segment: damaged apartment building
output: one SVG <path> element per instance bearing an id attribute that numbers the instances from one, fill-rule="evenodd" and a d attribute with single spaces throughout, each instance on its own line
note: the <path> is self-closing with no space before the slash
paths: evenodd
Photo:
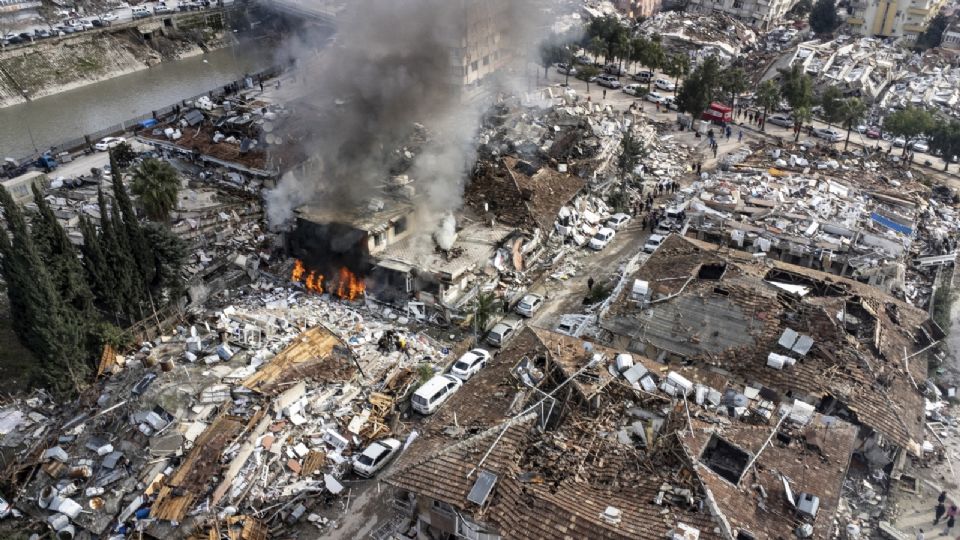
<path id="1" fill-rule="evenodd" d="M 457 537 L 670 539 L 753 538 L 831 538 L 841 489 L 856 441 L 856 428 L 842 419 L 821 415 L 811 407 L 769 389 L 744 386 L 707 371 L 696 382 L 641 354 L 627 353 L 545 330 L 527 328 L 420 428 L 420 434 L 383 479 L 395 487 L 395 504 L 416 522 L 417 538 Z"/>
<path id="2" fill-rule="evenodd" d="M 599 322 L 609 343 L 657 360 L 691 381 L 704 384 L 712 377 L 745 383 L 771 398 L 797 400 L 805 407 L 861 426 L 855 451 L 872 470 L 888 466 L 900 452 L 920 457 L 924 441 L 924 394 L 926 390 L 928 353 L 945 335 L 924 312 L 877 289 L 852 280 L 769 259 L 758 259 L 745 253 L 673 235 L 628 279 L 628 285 Z"/>

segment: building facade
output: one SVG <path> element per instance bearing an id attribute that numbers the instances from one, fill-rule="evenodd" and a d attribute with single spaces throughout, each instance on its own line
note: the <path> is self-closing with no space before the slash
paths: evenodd
<path id="1" fill-rule="evenodd" d="M 914 41 L 926 28 L 930 21 L 941 9 L 946 4 L 946 0 L 853 0 L 851 4 L 853 12 L 846 22 L 854 33 L 866 36 L 895 37 L 901 37 Z"/>
<path id="2" fill-rule="evenodd" d="M 688 9 L 705 13 L 716 12 L 727 14 L 741 21 L 757 30 L 768 30 L 777 26 L 779 22 L 794 5 L 797 0 L 689 0 Z"/>
<path id="3" fill-rule="evenodd" d="M 960 21 L 955 21 L 950 24 L 944 32 L 941 47 L 953 50 L 960 50 Z"/>
<path id="4" fill-rule="evenodd" d="M 512 60 L 513 54 L 508 42 L 509 30 L 512 24 L 510 0 L 453 0 L 461 2 L 463 9 L 462 27 L 454 34 L 450 36 L 452 46 L 450 51 L 451 77 L 454 83 L 464 89 L 464 96 L 468 99 L 474 95 L 484 93 L 481 87 L 485 79 L 505 66 Z"/>

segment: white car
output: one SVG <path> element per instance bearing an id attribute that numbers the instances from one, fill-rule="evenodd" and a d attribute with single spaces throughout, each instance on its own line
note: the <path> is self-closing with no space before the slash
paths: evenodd
<path id="1" fill-rule="evenodd" d="M 365 477 L 370 477 L 383 468 L 387 462 L 397 455 L 402 443 L 398 440 L 389 438 L 371 443 L 361 454 L 354 456 L 353 463 L 353 469 L 356 474 Z"/>
<path id="2" fill-rule="evenodd" d="M 451 375 L 436 375 L 416 390 L 411 398 L 411 404 L 413 409 L 417 412 L 424 415 L 433 414 L 451 396 L 460 389 L 463 383 L 461 380 Z"/>
<path id="3" fill-rule="evenodd" d="M 834 130 L 826 128 L 817 128 L 813 130 L 815 136 L 826 140 L 832 142 L 836 142 L 842 140 L 842 135 L 838 132 Z"/>
<path id="4" fill-rule="evenodd" d="M 90 20 L 81 20 L 80 23 L 81 27 L 85 30 L 93 29 L 94 25 L 92 21 Z"/>
<path id="5" fill-rule="evenodd" d="M 590 241 L 589 243 L 589 247 L 597 251 L 604 249 L 612 240 L 616 234 L 613 229 L 606 227 L 602 227 Z"/>
<path id="6" fill-rule="evenodd" d="M 119 16 L 116 13 L 110 12 L 100 17 L 102 21 L 110 22 L 119 20 Z"/>
<path id="7" fill-rule="evenodd" d="M 897 137 L 892 141 L 892 145 L 899 148 L 904 146 L 906 144 L 906 140 L 902 137 Z"/>
<path id="8" fill-rule="evenodd" d="M 577 72 L 576 68 L 568 64 L 564 63 L 556 63 L 556 69 L 557 73 L 575 76 Z"/>
<path id="9" fill-rule="evenodd" d="M 911 145 L 912 150 L 919 152 L 925 153 L 929 151 L 929 147 L 928 143 L 924 140 L 918 140 Z"/>
<path id="10" fill-rule="evenodd" d="M 653 84 L 659 89 L 667 91 L 673 91 L 676 87 L 674 83 L 668 80 L 664 79 L 656 79 Z"/>
<path id="11" fill-rule="evenodd" d="M 545 300 L 542 296 L 534 294 L 526 294 L 516 306 L 515 311 L 522 316 L 527 317 L 532 317 L 534 313 L 541 308 Z"/>
<path id="12" fill-rule="evenodd" d="M 663 103 L 667 98 L 661 94 L 656 92 L 649 92 L 645 95 L 645 99 L 651 102 L 656 103 Z"/>
<path id="13" fill-rule="evenodd" d="M 467 381 L 488 363 L 491 357 L 490 353 L 484 349 L 477 348 L 469 351 L 459 358 L 450 369 L 450 374 L 464 381 Z"/>
<path id="14" fill-rule="evenodd" d="M 125 142 L 125 138 L 121 137 L 106 137 L 95 144 L 95 149 L 99 151 L 106 151 L 120 145 Z"/>
<path id="15" fill-rule="evenodd" d="M 489 344 L 494 347 L 501 348 L 511 337 L 517 333 L 521 325 L 521 321 L 517 320 L 504 320 L 493 327 L 489 332 L 486 339 Z"/>
<path id="16" fill-rule="evenodd" d="M 638 96 L 641 92 L 644 87 L 643 85 L 635 83 L 630 83 L 632 84 L 625 85 L 622 90 L 626 94 L 634 96 Z"/>
<path id="17" fill-rule="evenodd" d="M 665 238 L 664 236 L 656 234 L 652 234 L 647 240 L 643 247 L 643 251 L 647 253 L 653 253 L 663 242 Z"/>
<path id="18" fill-rule="evenodd" d="M 618 213 L 611 216 L 606 223 L 607 227 L 618 231 L 623 227 L 631 220 L 631 216 L 624 213 Z"/>
<path id="19" fill-rule="evenodd" d="M 783 127 L 792 127 L 794 124 L 793 118 L 788 115 L 780 114 L 774 114 L 767 117 L 766 123 L 777 125 Z"/>

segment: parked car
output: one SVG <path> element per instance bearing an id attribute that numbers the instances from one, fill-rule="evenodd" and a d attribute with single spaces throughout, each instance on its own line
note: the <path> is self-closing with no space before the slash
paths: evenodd
<path id="1" fill-rule="evenodd" d="M 826 128 L 815 128 L 813 132 L 815 136 L 826 140 L 830 142 L 836 142 L 842 140 L 843 136 L 838 132 L 832 129 Z"/>
<path id="2" fill-rule="evenodd" d="M 164 3 L 159 1 L 154 7 L 154 14 L 165 14 L 174 11 Z"/>
<path id="3" fill-rule="evenodd" d="M 589 247 L 594 250 L 599 251 L 605 248 L 612 240 L 616 234 L 613 229 L 606 227 L 601 227 L 599 230 L 589 242 Z"/>
<path id="4" fill-rule="evenodd" d="M 28 42 L 32 40 L 34 36 L 32 34 L 25 32 L 19 33 L 19 37 L 25 41 L 26 42 Z"/>
<path id="5" fill-rule="evenodd" d="M 661 103 L 665 107 L 670 110 L 679 110 L 678 105 L 677 105 L 674 97 L 670 96 L 664 99 Z"/>
<path id="6" fill-rule="evenodd" d="M 623 227 L 631 220 L 631 216 L 624 213 L 616 213 L 610 217 L 606 223 L 606 226 L 610 228 L 618 231 Z"/>
<path id="7" fill-rule="evenodd" d="M 36 31 L 35 29 L 35 34 L 36 38 L 38 38 L 42 39 L 50 37 L 51 35 L 50 31 L 46 29 L 37 29 Z"/>
<path id="8" fill-rule="evenodd" d="M 493 327 L 487 335 L 487 342 L 492 346 L 499 348 L 503 346 L 516 332 L 520 326 L 520 320 L 504 320 Z"/>
<path id="9" fill-rule="evenodd" d="M 412 409 L 424 415 L 431 414 L 437 410 L 446 400 L 462 386 L 462 381 L 451 375 L 436 375 L 418 388 L 411 398 Z"/>
<path id="10" fill-rule="evenodd" d="M 788 115 L 782 114 L 775 114 L 767 116 L 766 123 L 772 124 L 784 127 L 792 127 L 794 124 L 793 118 Z"/>
<path id="11" fill-rule="evenodd" d="M 464 381 L 468 380 L 488 363 L 491 357 L 490 353 L 484 349 L 478 348 L 469 351 L 461 356 L 450 369 L 450 375 L 458 378 Z"/>
<path id="12" fill-rule="evenodd" d="M 536 311 L 538 311 L 542 306 L 544 302 L 544 297 L 536 294 L 526 294 L 516 306 L 515 311 L 522 316 L 527 317 L 532 317 Z"/>
<path id="13" fill-rule="evenodd" d="M 648 82 L 654 78 L 654 73 L 651 71 L 641 71 L 631 76 L 633 79 L 644 83 Z"/>
<path id="14" fill-rule="evenodd" d="M 899 148 L 905 146 L 906 142 L 906 140 L 902 137 L 896 137 L 892 142 L 893 146 Z"/>
<path id="15" fill-rule="evenodd" d="M 880 139 L 881 135 L 881 131 L 880 128 L 874 126 L 867 129 L 866 134 L 867 137 L 873 139 Z"/>
<path id="16" fill-rule="evenodd" d="M 665 238 L 664 236 L 657 234 L 652 234 L 647 240 L 643 247 L 643 251 L 647 253 L 653 253 L 663 242 Z"/>
<path id="17" fill-rule="evenodd" d="M 662 103 L 668 98 L 657 92 L 649 92 L 645 95 L 645 99 L 651 102 L 656 103 Z"/>
<path id="18" fill-rule="evenodd" d="M 111 22 L 119 20 L 119 16 L 116 13 L 110 12 L 99 18 L 103 21 L 107 22 Z"/>
<path id="19" fill-rule="evenodd" d="M 603 71 L 608 74 L 616 76 L 622 76 L 626 75 L 626 71 L 616 64 L 608 64 L 603 67 Z"/>
<path id="20" fill-rule="evenodd" d="M 638 96 L 643 94 L 646 90 L 645 86 L 641 84 L 637 83 L 632 83 L 626 85 L 622 87 L 623 92 L 629 95 L 634 96 Z"/>
<path id="21" fill-rule="evenodd" d="M 85 30 L 93 29 L 94 25 L 92 21 L 90 20 L 81 20 L 79 22 L 82 29 Z"/>
<path id="22" fill-rule="evenodd" d="M 556 69 L 557 73 L 562 74 L 574 76 L 578 73 L 574 66 L 564 63 L 556 63 Z"/>
<path id="23" fill-rule="evenodd" d="M 621 88 L 621 84 L 615 76 L 609 74 L 605 74 L 597 77 L 596 83 L 601 86 L 607 87 L 613 89 Z"/>
<path id="24" fill-rule="evenodd" d="M 115 147 L 126 141 L 123 137 L 105 137 L 95 145 L 95 149 L 99 151 L 106 151 Z"/>
<path id="25" fill-rule="evenodd" d="M 131 9 L 131 15 L 133 19 L 147 18 L 151 16 L 151 12 L 149 11 L 147 7 L 141 6 L 136 6 Z"/>
<path id="26" fill-rule="evenodd" d="M 669 91 L 674 91 L 676 87 L 674 83 L 668 80 L 664 79 L 656 79 L 653 85 L 662 90 Z"/>
<path id="27" fill-rule="evenodd" d="M 918 140 L 911 145 L 912 150 L 919 152 L 925 153 L 929 152 L 929 146 L 926 140 Z"/>
<path id="28" fill-rule="evenodd" d="M 353 468 L 354 472 L 363 477 L 370 477 L 380 470 L 393 458 L 398 454 L 401 447 L 401 441 L 392 438 L 388 438 L 378 441 L 374 441 L 361 453 L 355 456 L 353 462 Z"/>

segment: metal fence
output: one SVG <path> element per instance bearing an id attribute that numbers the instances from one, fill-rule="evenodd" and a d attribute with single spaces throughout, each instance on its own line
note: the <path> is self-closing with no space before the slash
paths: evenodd
<path id="1" fill-rule="evenodd" d="M 153 118 L 159 120 L 165 119 L 174 113 L 178 107 L 185 107 L 187 103 L 194 101 L 204 96 L 208 96 L 212 99 L 226 95 L 228 88 L 235 84 L 243 87 L 248 76 L 255 81 L 259 79 L 267 79 L 277 76 L 283 69 L 279 66 L 274 66 L 231 81 L 210 91 L 192 96 L 177 103 L 158 108 L 150 113 L 143 114 L 93 132 L 68 139 L 50 148 L 53 153 L 68 152 L 73 153 L 82 151 L 89 148 L 104 137 L 121 135 L 135 131 L 141 122 Z M 32 161 L 38 158 L 40 154 L 35 153 L 18 158 L 18 162 Z"/>

